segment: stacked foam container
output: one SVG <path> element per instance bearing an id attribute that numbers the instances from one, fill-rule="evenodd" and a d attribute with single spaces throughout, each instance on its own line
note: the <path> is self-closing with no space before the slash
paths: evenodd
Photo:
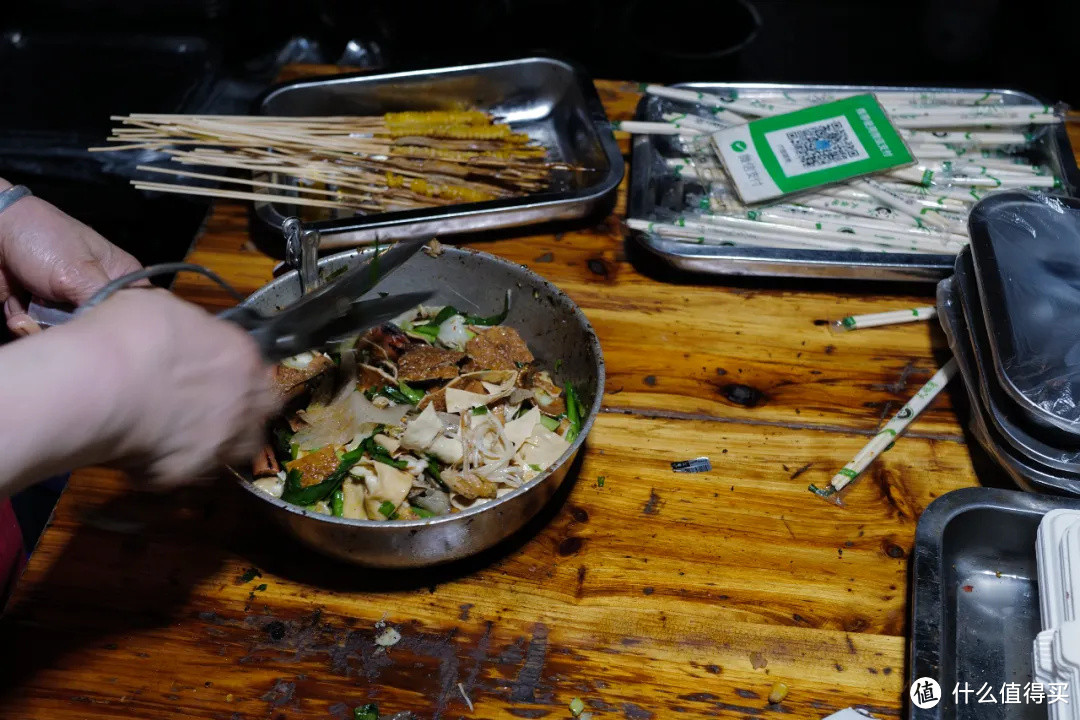
<path id="1" fill-rule="evenodd" d="M 1044 685 L 1059 684 L 1080 690 L 1080 510 L 1054 510 L 1045 515 L 1038 529 L 1036 553 L 1037 557 L 1040 607 L 1043 629 L 1034 641 L 1033 654 L 1034 680 Z M 1061 702 L 1047 705 L 1050 720 L 1080 720 L 1080 702 Z"/>

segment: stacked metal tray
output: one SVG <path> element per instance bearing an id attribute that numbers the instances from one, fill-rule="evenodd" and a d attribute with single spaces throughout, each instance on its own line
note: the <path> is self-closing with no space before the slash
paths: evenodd
<path id="1" fill-rule="evenodd" d="M 953 277 L 939 282 L 937 302 L 940 322 L 946 333 L 950 347 L 957 362 L 972 409 L 971 424 L 972 433 L 983 447 L 1022 489 L 1033 491 L 1040 491 L 1061 494 L 1080 495 L 1080 463 L 1076 464 L 1077 471 L 1071 471 L 1069 460 L 1076 455 L 1075 451 L 1055 449 L 1040 443 L 1035 447 L 1047 450 L 1042 453 L 1027 443 L 1033 439 L 1011 424 L 1002 409 L 990 399 L 987 378 L 980 373 L 972 329 L 965 317 L 964 302 L 958 289 L 957 277 Z M 965 251 L 958 258 L 957 266 L 970 259 Z M 1039 461 L 1030 455 L 1049 461 L 1056 461 L 1055 467 Z"/>
<path id="2" fill-rule="evenodd" d="M 937 281 L 951 273 L 955 257 L 949 255 L 883 253 L 702 245 L 663 238 L 655 234 L 633 231 L 631 238 L 667 264 L 680 270 L 722 275 L 807 277 L 897 281 Z M 684 178 L 677 169 L 668 166 L 664 159 L 684 155 L 670 136 L 639 135 L 634 138 L 632 149 L 628 217 L 650 218 L 658 208 L 677 212 L 693 207 L 686 198 L 702 194 L 702 186 L 692 179 Z M 909 87 L 762 84 L 686 83 L 677 86 L 724 96 L 752 99 L 755 93 L 784 93 L 793 98 L 805 98 L 811 102 L 816 94 L 900 91 L 905 92 L 942 94 L 973 91 L 973 89 Z M 1071 150 L 1064 123 L 1041 130 L 1033 144 L 1033 162 L 1049 165 L 1064 182 L 1066 192 L 1074 194 L 1080 189 L 1080 174 Z M 671 101 L 647 95 L 638 106 L 636 119 L 648 121 L 662 121 L 662 113 L 672 111 Z M 1044 104 L 1032 95 L 1016 90 L 978 89 L 974 91 L 1002 94 L 1005 104 Z"/>
<path id="3" fill-rule="evenodd" d="M 936 707 L 921 709 L 910 703 L 908 717 L 912 720 L 976 719 L 1031 720 L 1047 718 L 1047 705 L 1033 702 L 1000 703 L 1004 683 L 1018 683 L 1021 688 L 1033 680 L 1031 644 L 1041 629 L 1036 541 L 1039 523 L 1047 512 L 1057 509 L 1080 509 L 1080 501 L 988 488 L 967 488 L 950 492 L 935 500 L 922 514 L 917 527 L 912 562 L 911 641 L 908 686 L 925 677 L 939 682 L 942 696 Z M 964 684 L 975 693 L 985 684 L 999 701 L 995 704 L 979 703 L 977 694 L 953 696 L 953 689 Z"/>
<path id="4" fill-rule="evenodd" d="M 1065 324 L 1080 321 L 1080 249 L 1070 258 L 1068 251 L 1080 242 L 1080 200 L 1049 198 L 1027 192 L 998 193 L 975 206 L 969 224 L 973 243 L 956 257 L 953 276 L 938 284 L 938 313 L 956 359 L 972 405 L 972 428 L 980 443 L 1023 488 L 1080 496 L 1080 422 L 1074 397 L 1080 375 L 1073 348 L 1080 348 L 1080 337 Z"/>

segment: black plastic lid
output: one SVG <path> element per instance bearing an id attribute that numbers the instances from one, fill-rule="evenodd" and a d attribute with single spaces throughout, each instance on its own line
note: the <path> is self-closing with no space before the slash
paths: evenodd
<path id="1" fill-rule="evenodd" d="M 978 287 L 997 380 L 1033 422 L 1080 434 L 1080 200 L 1018 191 L 995 193 L 976 205 L 969 216 L 969 231 Z"/>

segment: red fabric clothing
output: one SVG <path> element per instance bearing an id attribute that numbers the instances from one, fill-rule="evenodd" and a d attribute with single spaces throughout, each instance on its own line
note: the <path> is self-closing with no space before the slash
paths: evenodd
<path id="1" fill-rule="evenodd" d="M 0 603 L 6 600 L 25 561 L 25 555 L 20 527 L 18 523 L 10 501 L 6 499 L 0 503 Z"/>

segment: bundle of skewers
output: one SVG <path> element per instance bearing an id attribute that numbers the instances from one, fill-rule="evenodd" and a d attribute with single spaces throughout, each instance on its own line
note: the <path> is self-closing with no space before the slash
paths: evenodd
<path id="1" fill-rule="evenodd" d="M 1052 107 L 1007 104 L 1001 94 L 882 92 L 875 95 L 916 158 L 918 165 L 856 179 L 783 198 L 769 204 L 749 206 L 740 201 L 709 139 L 716 130 L 838 99 L 848 95 L 827 93 L 793 94 L 777 90 L 733 97 L 649 84 L 642 90 L 658 99 L 660 121 L 625 121 L 615 127 L 632 133 L 671 136 L 662 141 L 666 177 L 685 181 L 683 191 L 656 208 L 652 216 L 628 218 L 628 228 L 687 243 L 897 253 L 956 254 L 968 241 L 966 221 L 970 208 L 986 194 L 1005 189 L 1030 189 L 1053 192 L 1063 184 L 1034 148 L 1039 137 L 1063 119 Z"/>
<path id="2" fill-rule="evenodd" d="M 162 192 L 287 203 L 291 205 L 339 210 L 348 214 L 371 213 L 494 200 L 542 191 L 549 186 L 554 165 L 546 161 L 546 150 L 522 133 L 480 111 L 391 112 L 382 116 L 327 117 L 216 116 L 136 114 L 111 118 L 120 124 L 107 140 L 111 144 L 92 151 L 136 150 L 163 153 L 172 163 L 138 166 L 141 171 L 166 176 L 180 182 L 155 182 L 141 177 L 131 181 L 137 188 Z"/>

